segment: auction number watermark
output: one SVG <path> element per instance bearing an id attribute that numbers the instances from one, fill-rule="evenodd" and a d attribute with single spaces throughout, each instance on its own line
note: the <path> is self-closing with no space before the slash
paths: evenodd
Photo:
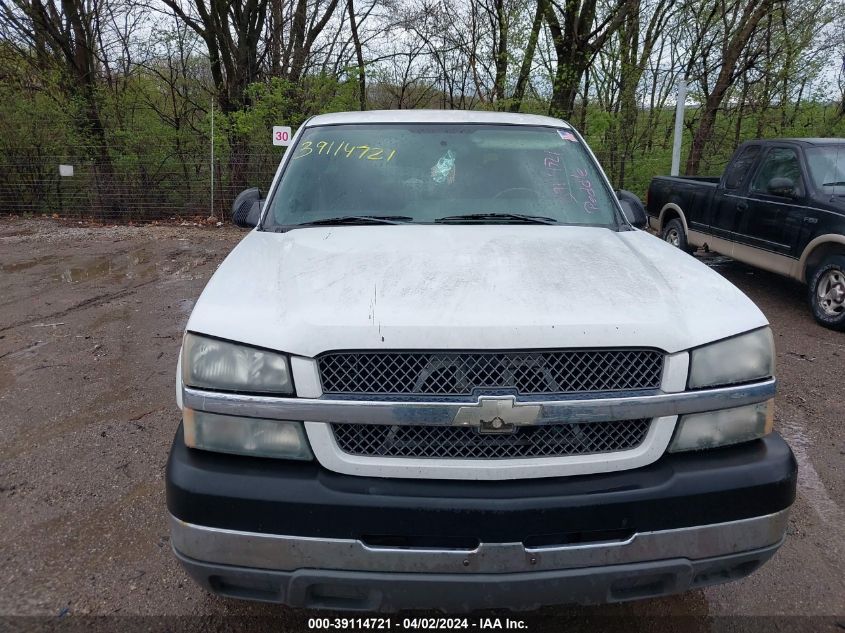
<path id="1" fill-rule="evenodd" d="M 347 618 L 309 618 L 307 625 L 309 630 L 343 630 L 352 631 L 375 630 L 405 630 L 409 631 L 424 630 L 527 630 L 528 626 L 525 620 L 517 618 L 483 617 L 477 618 L 453 617 L 411 617 L 407 618 L 375 617 L 351 617 Z"/>

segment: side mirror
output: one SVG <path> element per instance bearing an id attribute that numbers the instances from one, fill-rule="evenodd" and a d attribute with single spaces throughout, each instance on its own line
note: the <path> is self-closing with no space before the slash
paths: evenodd
<path id="1" fill-rule="evenodd" d="M 796 194 L 796 187 L 795 183 L 792 179 L 785 177 L 774 177 L 769 182 L 767 188 L 768 193 L 783 197 L 794 197 Z"/>
<path id="2" fill-rule="evenodd" d="M 249 188 L 240 193 L 235 199 L 232 206 L 232 218 L 235 225 L 244 228 L 253 228 L 257 226 L 260 218 L 262 201 L 260 192 L 258 188 Z"/>
<path id="3" fill-rule="evenodd" d="M 648 225 L 648 217 L 644 205 L 634 193 L 624 190 L 617 190 L 616 194 L 625 216 L 632 226 L 639 229 L 646 229 Z"/>

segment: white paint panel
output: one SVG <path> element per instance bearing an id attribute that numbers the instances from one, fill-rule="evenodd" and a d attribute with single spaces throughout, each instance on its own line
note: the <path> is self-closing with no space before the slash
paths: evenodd
<path id="1" fill-rule="evenodd" d="M 674 353 L 766 325 L 766 318 L 752 302 L 714 270 L 659 239 L 641 231 L 618 232 L 592 227 L 509 225 L 472 226 L 393 225 L 302 228 L 282 233 L 251 231 L 224 261 L 205 288 L 188 322 L 187 330 L 307 357 L 334 349 L 530 349 L 596 347 L 651 347 Z"/>
<path id="2" fill-rule="evenodd" d="M 317 362 L 313 359 L 294 356 L 290 358 L 292 374 L 297 397 L 308 398 L 317 398 L 322 395 L 322 391 Z"/>
<path id="3" fill-rule="evenodd" d="M 666 356 L 664 360 L 664 366 L 663 379 L 661 385 L 661 390 L 667 393 L 676 393 L 683 392 L 686 388 L 689 366 L 689 352 L 681 352 L 679 353 Z"/>
<path id="4" fill-rule="evenodd" d="M 569 125 L 560 119 L 539 115 L 480 111 L 436 110 L 415 109 L 413 110 L 373 110 L 361 112 L 349 112 L 331 113 L 315 116 L 306 123 L 308 127 L 324 125 L 380 123 L 473 123 L 523 125 L 548 126 L 571 129 Z"/>

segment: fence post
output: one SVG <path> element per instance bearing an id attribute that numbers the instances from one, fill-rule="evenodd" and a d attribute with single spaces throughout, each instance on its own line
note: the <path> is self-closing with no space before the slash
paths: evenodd
<path id="1" fill-rule="evenodd" d="M 214 99 L 212 96 L 211 103 L 211 157 L 210 172 L 211 176 L 210 201 L 211 205 L 210 216 L 215 216 L 214 197 Z"/>
<path id="2" fill-rule="evenodd" d="M 672 159 L 670 176 L 678 176 L 680 168 L 680 158 L 682 142 L 685 102 L 686 96 L 686 77 L 682 75 L 679 78 L 676 101 L 676 107 Z"/>

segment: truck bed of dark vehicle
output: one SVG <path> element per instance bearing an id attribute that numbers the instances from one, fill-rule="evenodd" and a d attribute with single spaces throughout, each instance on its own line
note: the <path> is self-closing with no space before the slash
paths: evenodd
<path id="1" fill-rule="evenodd" d="M 656 176 L 651 180 L 646 200 L 646 209 L 652 228 L 657 228 L 651 218 L 657 219 L 667 204 L 672 203 L 678 204 L 683 209 L 690 209 L 701 210 L 702 206 L 709 204 L 720 181 L 720 177 L 661 176 Z"/>

